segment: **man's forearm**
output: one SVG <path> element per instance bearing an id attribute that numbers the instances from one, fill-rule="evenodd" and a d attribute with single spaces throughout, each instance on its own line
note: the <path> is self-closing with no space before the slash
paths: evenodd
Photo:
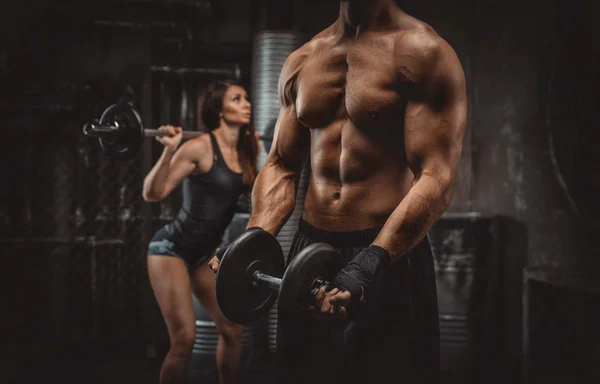
<path id="1" fill-rule="evenodd" d="M 423 176 L 415 183 L 402 201 L 390 216 L 373 244 L 381 247 L 391 254 L 392 262 L 400 259 L 418 245 L 446 209 L 449 203 L 451 194 L 449 186 L 442 186 L 434 177 Z"/>
<path id="2" fill-rule="evenodd" d="M 292 213 L 295 205 L 295 199 L 298 181 L 298 172 L 287 169 L 276 162 L 268 161 L 259 174 L 254 185 L 252 193 L 252 200 L 253 210 L 247 227 L 259 227 L 275 236 L 288 219 Z"/>

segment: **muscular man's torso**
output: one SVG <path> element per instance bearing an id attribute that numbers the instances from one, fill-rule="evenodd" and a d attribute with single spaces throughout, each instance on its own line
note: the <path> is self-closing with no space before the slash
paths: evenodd
<path id="1" fill-rule="evenodd" d="M 413 55 L 419 34 L 436 34 L 430 28 L 405 14 L 392 29 L 384 31 L 366 31 L 356 39 L 341 38 L 333 25 L 295 52 L 296 69 L 285 85 L 286 90 L 293 94 L 298 119 L 310 132 L 311 167 L 312 172 L 305 202 L 304 219 L 324 230 L 349 231 L 382 226 L 410 189 L 413 175 L 407 164 L 404 144 L 404 121 L 406 104 L 415 93 L 414 77 L 421 71 L 418 55 Z"/>

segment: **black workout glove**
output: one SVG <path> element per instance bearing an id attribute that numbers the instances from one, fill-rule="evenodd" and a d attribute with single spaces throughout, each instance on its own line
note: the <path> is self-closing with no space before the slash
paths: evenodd
<path id="1" fill-rule="evenodd" d="M 349 291 L 351 295 L 351 302 L 360 302 L 364 290 L 366 295 L 367 289 L 377 274 L 385 270 L 391 263 L 391 255 L 383 248 L 372 244 L 371 246 L 364 249 L 345 266 L 337 275 L 335 281 L 335 285 L 342 291 Z"/>
<path id="2" fill-rule="evenodd" d="M 226 251 L 230 244 L 231 243 L 229 243 L 225 245 L 216 249 L 215 254 L 215 255 L 219 261 L 219 263 L 222 259 Z M 262 231 L 263 229 L 259 227 L 251 227 L 246 229 L 248 230 L 244 231 L 247 232 L 253 230 L 260 230 Z"/>

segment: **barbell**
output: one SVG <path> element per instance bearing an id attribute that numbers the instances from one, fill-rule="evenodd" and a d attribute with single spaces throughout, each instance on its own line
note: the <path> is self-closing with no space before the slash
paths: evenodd
<path id="1" fill-rule="evenodd" d="M 139 114 L 131 104 L 127 103 L 119 103 L 110 106 L 104 111 L 99 119 L 93 122 L 85 124 L 83 128 L 83 135 L 98 138 L 100 144 L 105 152 L 119 160 L 128 160 L 134 157 L 140 149 L 144 138 L 162 136 L 170 136 L 169 132 L 156 129 L 145 129 L 141 118 Z M 204 132 L 196 131 L 188 131 L 184 130 L 181 135 L 185 139 L 193 138 L 204 134 Z M 272 136 L 260 136 L 260 139 L 266 141 L 272 140 Z"/>
<path id="2" fill-rule="evenodd" d="M 277 239 L 266 231 L 258 230 L 249 230 L 234 240 L 228 247 L 221 259 L 216 279 L 216 295 L 219 307 L 226 318 L 234 323 L 244 325 L 254 322 L 267 314 L 278 299 L 278 321 L 282 327 L 292 329 L 312 316 L 307 307 L 315 305 L 315 296 L 321 287 L 328 291 L 332 288 L 331 283 L 341 268 L 340 257 L 333 247 L 324 243 L 315 243 L 306 247 L 295 256 L 286 269 L 284 265 L 284 257 L 282 249 Z"/>

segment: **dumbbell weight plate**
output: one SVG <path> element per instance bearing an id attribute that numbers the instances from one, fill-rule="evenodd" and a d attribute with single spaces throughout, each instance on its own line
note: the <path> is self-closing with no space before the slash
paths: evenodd
<path id="1" fill-rule="evenodd" d="M 127 103 L 121 103 L 112 105 L 104 111 L 99 121 L 99 125 L 113 125 L 117 124 L 119 128 L 115 135 L 108 136 L 99 138 L 100 144 L 104 151 L 119 160 L 130 160 L 136 155 L 140 148 L 144 138 L 144 131 L 142 121 L 138 113 Z"/>
<path id="2" fill-rule="evenodd" d="M 216 280 L 216 295 L 219 306 L 223 314 L 232 322 L 238 324 L 249 324 L 266 315 L 277 299 L 278 292 L 264 285 L 256 284 L 253 275 L 256 270 L 273 277 L 281 278 L 284 272 L 284 258 L 282 249 L 276 238 L 264 231 L 250 231 L 244 233 L 233 241 L 228 247 L 220 263 Z"/>
<path id="3" fill-rule="evenodd" d="M 324 243 L 316 243 L 308 246 L 296 255 L 290 263 L 285 272 L 279 294 L 278 309 L 278 320 L 281 327 L 292 331 L 298 328 L 300 323 L 305 323 L 314 317 L 308 312 L 308 307 L 315 304 L 315 298 L 312 292 L 313 284 L 318 278 L 331 283 L 342 267 L 340 263 L 340 257 L 333 247 Z"/>

